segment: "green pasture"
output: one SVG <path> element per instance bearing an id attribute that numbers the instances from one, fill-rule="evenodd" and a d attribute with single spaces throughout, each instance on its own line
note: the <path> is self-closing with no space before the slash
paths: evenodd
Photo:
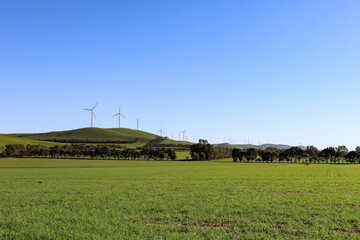
<path id="1" fill-rule="evenodd" d="M 136 140 L 136 142 L 132 143 L 127 143 L 119 144 L 130 148 L 143 147 L 150 141 L 155 139 L 160 136 L 151 133 L 125 128 L 83 128 L 79 129 L 65 131 L 57 131 L 45 133 L 16 134 L 0 134 L 0 146 L 3 146 L 7 144 L 26 144 L 51 146 L 64 144 L 65 143 L 53 142 L 49 140 L 58 140 L 67 141 L 71 140 L 88 141 L 115 141 L 126 141 L 130 142 Z M 169 139 L 166 139 L 161 143 L 166 144 L 176 144 L 188 145 L 193 144 L 189 142 L 177 141 Z"/>
<path id="2" fill-rule="evenodd" d="M 176 152 L 177 158 L 177 160 L 186 160 L 187 158 L 191 160 L 191 156 L 189 151 L 178 151 Z"/>
<path id="3" fill-rule="evenodd" d="M 69 140 L 77 139 L 78 140 L 91 141 L 89 140 L 98 141 L 130 141 L 136 139 L 140 142 L 147 142 L 152 139 L 157 135 L 141 131 L 137 131 L 132 129 L 122 128 L 82 128 L 78 129 L 66 131 L 57 131 L 45 133 L 27 134 L 10 134 L 10 136 L 27 138 L 31 139 L 42 140 L 54 139 Z"/>
<path id="4" fill-rule="evenodd" d="M 0 239 L 360 239 L 360 165 L 346 164 L 318 164 L 236 163 L 228 161 L 193 162 L 171 161 L 120 161 L 96 160 L 21 159 L 0 159 Z"/>
<path id="5" fill-rule="evenodd" d="M 188 145 L 192 145 L 193 143 L 186 141 L 180 141 L 169 139 L 164 140 L 162 143 L 165 144 L 175 144 Z"/>
<path id="6" fill-rule="evenodd" d="M 11 136 L 0 134 L 0 146 L 2 146 L 2 147 L 8 144 L 21 144 L 25 145 L 29 144 L 34 145 L 42 145 L 50 147 L 56 145 L 63 145 L 62 143 L 58 143 L 42 141 L 32 140 L 33 139 L 23 138 L 19 137 Z"/>

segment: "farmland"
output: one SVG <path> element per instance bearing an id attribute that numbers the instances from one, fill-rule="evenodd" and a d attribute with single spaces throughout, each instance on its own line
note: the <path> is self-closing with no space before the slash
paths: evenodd
<path id="1" fill-rule="evenodd" d="M 59 159 L 9 159 L 0 159 L 0 239 L 36 239 L 45 238 L 98 239 L 111 238 L 115 239 L 135 237 L 139 239 L 165 238 L 186 239 L 213 239 L 244 238 L 248 239 L 269 238 L 289 238 L 300 239 L 309 238 L 358 239 L 360 235 L 360 174 L 360 164 L 320 164 L 234 163 L 230 160 L 198 162 L 156 161 L 73 160 Z"/>

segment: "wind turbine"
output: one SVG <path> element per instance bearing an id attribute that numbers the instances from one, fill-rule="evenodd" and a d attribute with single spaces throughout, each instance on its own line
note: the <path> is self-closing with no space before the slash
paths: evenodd
<path id="1" fill-rule="evenodd" d="M 93 117 L 97 118 L 96 117 L 94 111 L 94 110 L 98 103 L 96 103 L 93 108 L 89 109 L 82 109 L 84 110 L 91 111 L 91 129 L 93 126 Z"/>
<path id="2" fill-rule="evenodd" d="M 139 130 L 139 119 L 137 119 L 137 130 Z"/>
<path id="3" fill-rule="evenodd" d="M 119 112 L 114 115 L 113 116 L 113 117 L 118 116 L 119 116 L 119 129 L 121 126 L 120 127 L 121 117 L 127 118 L 125 116 L 121 114 L 121 109 L 119 106 Z"/>
<path id="4" fill-rule="evenodd" d="M 180 131 L 182 134 L 183 132 L 183 141 L 185 141 L 185 135 L 186 129 L 184 131 Z"/>
<path id="5" fill-rule="evenodd" d="M 160 132 L 161 137 L 162 136 L 164 132 L 163 133 L 162 127 L 161 125 L 160 131 L 159 129 L 157 132 Z"/>

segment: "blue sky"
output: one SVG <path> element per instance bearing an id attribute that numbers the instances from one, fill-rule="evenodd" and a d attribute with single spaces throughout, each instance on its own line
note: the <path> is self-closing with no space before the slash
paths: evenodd
<path id="1" fill-rule="evenodd" d="M 90 126 L 90 114 L 82 109 L 91 107 L 97 102 L 95 126 L 107 128 L 117 126 L 117 119 L 112 117 L 120 104 L 126 118 L 122 123 L 123 127 L 136 128 L 136 119 L 140 118 L 140 129 L 155 133 L 162 126 L 167 135 L 177 137 L 180 130 L 187 129 L 188 140 L 196 141 L 200 138 L 210 139 L 214 142 L 222 142 L 230 138 L 237 143 L 251 142 L 255 144 L 268 142 L 296 145 L 300 144 L 322 147 L 344 144 L 351 148 L 360 145 L 360 113 L 357 108 L 360 98 L 360 31 L 358 26 L 360 21 L 360 1 L 253 1 L 0 1 L 0 67 L 1 99 L 0 133 L 27 132 L 41 132 L 72 129 Z"/>

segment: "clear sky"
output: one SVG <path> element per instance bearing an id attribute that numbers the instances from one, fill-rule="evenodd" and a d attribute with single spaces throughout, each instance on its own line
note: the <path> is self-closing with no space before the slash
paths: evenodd
<path id="1" fill-rule="evenodd" d="M 90 113 L 81 109 L 92 107 L 97 101 L 95 125 L 106 128 L 117 127 L 117 119 L 112 117 L 120 105 L 126 118 L 121 122 L 124 127 L 136 128 L 136 118 L 140 119 L 141 130 L 155 133 L 162 126 L 167 136 L 177 138 L 179 131 L 186 129 L 188 140 L 196 141 L 200 138 L 210 139 L 214 142 L 222 142 L 231 138 L 234 142 L 271 143 L 314 145 L 322 147 L 344 144 L 351 148 L 360 145 L 360 112 L 358 108 L 360 101 L 360 1 L 303 0 L 295 1 L 193 1 L 89 1 L 30 1 L 2 0 L 0 4 L 0 64 L 1 102 L 0 133 L 29 132 L 42 132 L 86 127 L 90 125 Z"/>

